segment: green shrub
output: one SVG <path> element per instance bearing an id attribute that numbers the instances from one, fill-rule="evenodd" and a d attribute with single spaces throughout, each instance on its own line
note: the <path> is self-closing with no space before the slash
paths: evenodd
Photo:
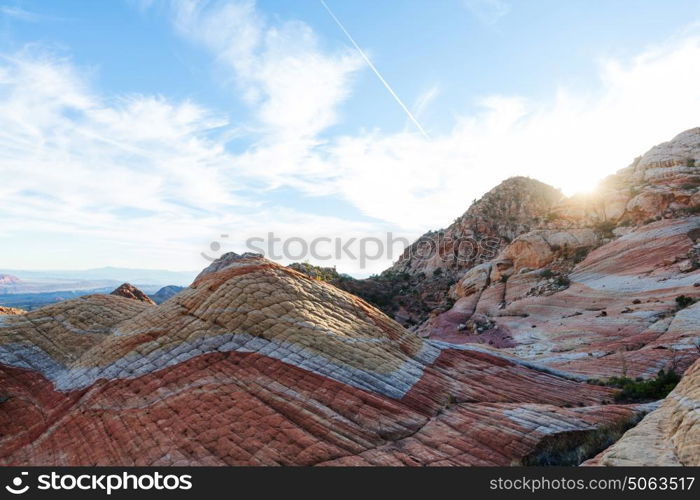
<path id="1" fill-rule="evenodd" d="M 540 273 L 540 276 L 545 279 L 549 279 L 553 277 L 554 275 L 553 271 L 551 269 L 547 268 Z"/>
<path id="2" fill-rule="evenodd" d="M 684 295 L 680 295 L 675 298 L 675 300 L 679 309 L 683 309 L 683 308 L 687 307 L 695 302 L 696 301 L 692 298 Z"/>
<path id="3" fill-rule="evenodd" d="M 555 282 L 558 286 L 569 286 L 570 284 L 570 280 L 568 277 L 564 276 L 558 276 Z"/>
<path id="4" fill-rule="evenodd" d="M 438 276 L 442 275 L 443 271 L 442 268 L 436 268 L 433 272 L 433 276 Z"/>
<path id="5" fill-rule="evenodd" d="M 656 377 L 648 380 L 634 379 L 626 377 L 613 377 L 606 382 L 606 386 L 616 387 L 623 390 L 615 396 L 615 400 L 619 402 L 632 403 L 650 401 L 655 401 L 664 398 L 671 392 L 681 379 L 681 376 L 672 369 L 667 372 L 663 370 L 659 371 Z"/>
<path id="6" fill-rule="evenodd" d="M 585 259 L 588 254 L 590 250 L 590 249 L 586 247 L 582 247 L 577 249 L 574 254 L 574 262 L 577 263 L 581 262 Z"/>
<path id="7" fill-rule="evenodd" d="M 687 166 L 690 167 L 696 167 L 696 161 L 694 158 L 690 158 L 688 159 L 687 160 Z"/>
<path id="8" fill-rule="evenodd" d="M 596 223 L 593 227 L 594 231 L 600 235 L 600 236 L 605 238 L 609 238 L 614 236 L 613 231 L 617 225 L 613 221 L 607 220 L 603 220 L 605 221 L 600 221 Z"/>

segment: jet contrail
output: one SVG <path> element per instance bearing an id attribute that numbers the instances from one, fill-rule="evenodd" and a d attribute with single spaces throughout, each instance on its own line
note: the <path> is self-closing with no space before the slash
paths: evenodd
<path id="1" fill-rule="evenodd" d="M 429 140 L 429 135 L 420 124 L 415 117 L 394 91 L 389 84 L 383 77 L 368 57 L 328 6 L 324 0 L 320 0 L 320 2 L 335 22 L 350 41 L 376 76 L 404 111 L 412 122 L 425 138 Z"/>

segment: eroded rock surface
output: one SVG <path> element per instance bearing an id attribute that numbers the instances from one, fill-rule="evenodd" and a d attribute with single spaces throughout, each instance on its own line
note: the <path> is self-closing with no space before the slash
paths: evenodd
<path id="1" fill-rule="evenodd" d="M 626 433 L 622 439 L 593 459 L 585 465 L 624 466 L 700 466 L 700 361 L 697 361 L 686 373 L 682 381 L 663 402 L 660 407 L 645 417 L 640 424 Z"/>
<path id="2" fill-rule="evenodd" d="M 0 463 L 30 465 L 181 465 L 188 464 L 237 465 L 307 465 L 358 462 L 378 464 L 417 463 L 488 464 L 516 463 L 536 454 L 541 441 L 561 433 L 586 432 L 634 423 L 647 411 L 645 407 L 608 405 L 616 390 L 575 381 L 550 370 L 469 346 L 461 347 L 421 339 L 360 299 L 334 287 L 258 257 L 235 258 L 200 276 L 190 287 L 158 307 L 115 296 L 89 296 L 7 319 L 0 326 L 0 393 L 3 397 L 0 425 Z M 460 430 L 471 429 L 471 437 L 454 440 Z"/>
<path id="3" fill-rule="evenodd" d="M 449 292 L 455 305 L 446 311 L 437 311 L 415 330 L 422 336 L 458 343 L 481 343 L 505 349 L 520 357 L 593 378 L 605 378 L 613 376 L 651 377 L 661 369 L 683 372 L 697 357 L 699 305 L 691 303 L 700 299 L 700 217 L 694 214 L 700 190 L 700 160 L 695 167 L 695 160 L 700 157 L 700 129 L 692 129 L 652 149 L 630 166 L 605 180 L 596 195 L 559 201 L 552 209 L 552 215 L 541 226 L 518 236 L 491 261 L 471 267 L 462 274 Z M 653 198 L 662 191 L 668 202 L 639 205 L 646 194 Z M 479 335 L 474 337 L 474 324 Z"/>

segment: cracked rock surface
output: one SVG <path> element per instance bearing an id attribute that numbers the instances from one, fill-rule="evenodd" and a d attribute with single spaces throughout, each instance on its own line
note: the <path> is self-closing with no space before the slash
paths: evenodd
<path id="1" fill-rule="evenodd" d="M 159 307 L 116 296 L 93 295 L 46 307 L 21 316 L 5 317 L 0 327 L 0 463 L 8 465 L 257 465 L 428 464 L 493 465 L 519 463 L 541 453 L 542 443 L 555 436 L 579 432 L 585 435 L 634 422 L 649 411 L 644 405 L 610 405 L 615 390 L 579 382 L 553 370 L 476 348 L 454 346 L 419 338 L 359 298 L 256 256 L 230 260 L 201 275 L 191 286 Z"/>

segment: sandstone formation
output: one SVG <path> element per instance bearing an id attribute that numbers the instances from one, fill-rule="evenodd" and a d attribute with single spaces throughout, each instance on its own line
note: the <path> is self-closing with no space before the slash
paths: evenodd
<path id="1" fill-rule="evenodd" d="M 678 135 L 674 140 L 654 148 L 627 168 L 605 180 L 598 195 L 561 201 L 552 208 L 553 215 L 538 228 L 517 236 L 490 261 L 473 266 L 460 275 L 450 292 L 454 305 L 446 311 L 438 311 L 415 330 L 422 336 L 458 343 L 480 343 L 504 349 L 514 355 L 586 377 L 603 378 L 614 376 L 650 377 L 661 369 L 683 371 L 699 356 L 695 345 L 700 329 L 700 304 L 691 305 L 700 298 L 700 219 L 693 208 L 700 186 L 694 158 L 700 158 L 700 128 Z M 644 213 L 639 211 L 640 195 L 662 192 L 674 202 L 646 206 Z"/>
<path id="2" fill-rule="evenodd" d="M 552 206 L 550 215 L 536 228 L 518 235 L 490 261 L 468 267 L 449 290 L 454 305 L 446 310 L 436 308 L 429 318 L 413 330 L 423 337 L 465 345 L 477 343 L 587 379 L 606 379 L 611 377 L 652 378 L 661 370 L 683 373 L 700 355 L 700 143 L 700 129 L 692 129 L 654 148 L 627 167 L 604 181 L 596 194 L 560 200 Z M 589 463 L 608 465 L 645 464 L 700 464 L 700 436 L 697 421 L 697 365 L 668 399 L 618 444 Z M 646 447 L 656 450 L 645 456 Z"/>
<path id="3" fill-rule="evenodd" d="M 470 208 L 446 229 L 425 234 L 406 250 L 391 270 L 397 272 L 433 274 L 436 269 L 442 269 L 445 274 L 458 272 L 470 268 L 476 263 L 491 260 L 499 249 L 519 236 L 535 228 L 546 219 L 552 208 L 563 196 L 561 192 L 548 185 L 532 179 L 523 177 L 513 177 L 503 182 L 487 193 L 479 200 L 475 200 Z"/>
<path id="4" fill-rule="evenodd" d="M 655 148 L 603 182 L 596 194 L 566 198 L 551 187 L 526 178 L 509 179 L 486 195 L 445 231 L 427 233 L 386 272 L 367 280 L 354 280 L 331 269 L 298 264 L 285 268 L 254 254 L 227 254 L 210 265 L 188 287 L 156 307 L 131 285 L 120 286 L 119 293 L 81 297 L 22 315 L 0 316 L 0 465 L 489 465 L 578 464 L 587 459 L 589 465 L 660 464 L 700 465 L 698 402 L 700 342 L 700 207 L 700 129 L 692 129 Z M 611 378 L 651 380 L 662 370 L 686 375 L 662 403 L 616 401 L 622 393 L 604 382 Z M 435 249 L 421 259 L 422 247 Z"/>
<path id="5" fill-rule="evenodd" d="M 647 225 L 593 251 L 567 275 L 557 275 L 550 269 L 524 269 L 509 275 L 492 263 L 477 267 L 465 274 L 453 291 L 457 300 L 452 309 L 429 320 L 419 332 L 432 338 L 457 342 L 478 342 L 497 345 L 497 338 L 505 338 L 509 345 L 499 346 L 520 357 L 540 362 L 556 368 L 590 377 L 631 376 L 652 376 L 660 369 L 684 370 L 699 354 L 693 345 L 700 331 L 700 302 L 680 309 L 676 297 L 700 298 L 700 271 L 682 272 L 677 261 L 698 244 L 691 238 L 700 227 L 700 216 L 674 220 L 664 220 Z M 475 340 L 469 327 L 474 320 L 486 326 Z M 492 281 L 499 274 L 508 279 Z"/>
<path id="6" fill-rule="evenodd" d="M 625 434 L 622 439 L 593 459 L 585 465 L 624 466 L 700 466 L 700 361 L 697 361 L 686 373 L 682 381 L 663 402 L 660 407 L 645 417 L 640 424 Z"/>
<path id="7" fill-rule="evenodd" d="M 0 393 L 3 397 L 0 425 L 0 463 L 30 465 L 201 465 L 428 464 L 480 464 L 543 463 L 550 459 L 548 442 L 557 435 L 578 436 L 566 454 L 587 456 L 600 450 L 599 436 L 612 441 L 650 409 L 643 405 L 609 405 L 616 390 L 579 382 L 543 367 L 469 346 L 462 347 L 421 339 L 360 299 L 323 282 L 257 257 L 228 254 L 200 275 L 190 287 L 158 307 L 116 296 L 89 296 L 6 319 L 0 326 Z"/>
<path id="8" fill-rule="evenodd" d="M 22 309 L 6 307 L 0 306 L 0 315 L 16 315 L 25 314 L 26 311 L 22 310 Z"/>
<path id="9" fill-rule="evenodd" d="M 121 296 L 129 299 L 136 300 L 152 305 L 156 304 L 150 297 L 140 290 L 134 286 L 128 283 L 124 283 L 112 292 L 111 291 L 111 295 Z"/>

